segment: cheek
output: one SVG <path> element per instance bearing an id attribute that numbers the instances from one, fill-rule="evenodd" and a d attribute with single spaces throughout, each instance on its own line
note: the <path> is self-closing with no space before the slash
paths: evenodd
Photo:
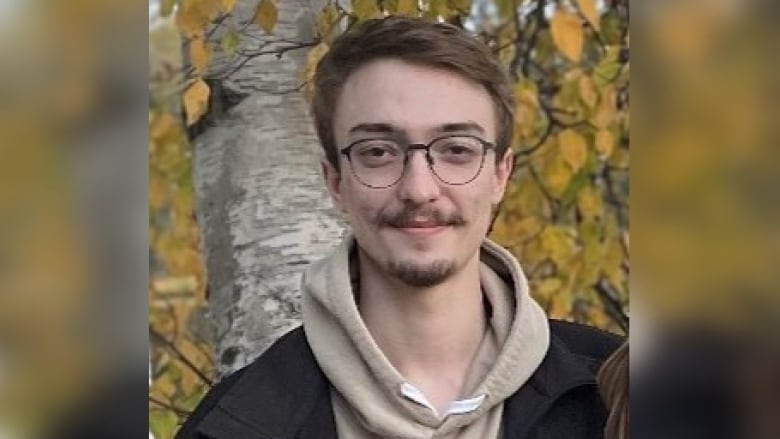
<path id="1" fill-rule="evenodd" d="M 470 215 L 474 215 L 472 219 L 479 222 L 489 221 L 490 211 L 493 204 L 493 189 L 489 182 L 485 181 L 471 193 L 468 194 L 468 202 L 471 207 Z"/>
<path id="2" fill-rule="evenodd" d="M 344 192 L 344 206 L 351 223 L 356 226 L 360 224 L 369 223 L 375 223 L 377 218 L 381 212 L 382 205 L 381 200 L 383 199 L 382 194 L 372 191 L 364 190 L 363 187 L 355 187 L 354 183 L 345 183 L 343 187 Z"/>

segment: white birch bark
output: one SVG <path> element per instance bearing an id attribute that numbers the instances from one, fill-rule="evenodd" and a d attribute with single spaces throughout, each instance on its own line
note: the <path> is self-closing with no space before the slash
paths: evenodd
<path id="1" fill-rule="evenodd" d="M 210 316 L 215 324 L 216 363 L 221 375 L 240 368 L 258 355 L 277 338 L 300 322 L 300 275 L 309 263 L 323 256 L 339 242 L 344 230 L 343 222 L 333 208 L 326 191 L 319 167 L 320 148 L 308 112 L 307 104 L 301 93 L 274 95 L 257 90 L 288 90 L 299 85 L 306 50 L 288 51 L 280 60 L 274 54 L 256 58 L 235 74 L 227 85 L 235 91 L 251 94 L 229 112 L 225 118 L 198 136 L 194 143 L 195 157 L 195 178 L 198 219 L 203 234 L 209 285 Z M 278 2 L 279 18 L 274 37 L 300 41 L 308 39 L 314 10 L 309 2 L 286 0 Z M 238 7 L 251 14 L 253 2 Z"/>

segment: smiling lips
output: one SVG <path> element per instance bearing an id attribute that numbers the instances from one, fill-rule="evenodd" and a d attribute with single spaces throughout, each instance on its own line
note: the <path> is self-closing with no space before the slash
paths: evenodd
<path id="1" fill-rule="evenodd" d="M 428 221 L 410 221 L 397 228 L 399 231 L 419 237 L 432 235 L 444 230 L 448 225 L 435 221 Z"/>

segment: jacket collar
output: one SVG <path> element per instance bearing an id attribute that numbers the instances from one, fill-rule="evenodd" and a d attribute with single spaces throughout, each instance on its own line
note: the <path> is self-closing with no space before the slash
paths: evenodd
<path id="1" fill-rule="evenodd" d="M 596 388 L 596 371 L 598 367 L 590 358 L 573 353 L 560 338 L 556 336 L 553 329 L 548 351 L 543 361 L 527 383 L 505 401 L 504 413 L 517 413 L 523 415 L 517 416 L 504 416 L 503 427 L 507 437 L 525 437 L 538 421 L 552 406 L 558 399 L 570 391 L 582 387 L 588 386 Z"/>
<path id="2" fill-rule="evenodd" d="M 243 375 L 219 401 L 214 409 L 206 415 L 197 428 L 208 437 L 223 439 L 239 437 L 249 439 L 336 439 L 328 382 L 317 365 L 301 327 L 285 336 L 265 353 L 261 359 L 248 366 Z M 552 331 L 550 346 L 544 360 L 527 383 L 505 401 L 504 431 L 507 437 L 524 437 L 557 399 L 571 390 L 584 386 L 595 386 L 595 372 L 597 365 L 587 358 L 572 352 Z"/>

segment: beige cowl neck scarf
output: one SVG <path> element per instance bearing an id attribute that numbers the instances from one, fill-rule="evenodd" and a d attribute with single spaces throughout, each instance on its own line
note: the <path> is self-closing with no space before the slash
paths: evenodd
<path id="1" fill-rule="evenodd" d="M 484 394 L 484 399 L 477 409 L 464 413 L 437 417 L 431 409 L 410 400 L 401 393 L 401 387 L 406 381 L 379 349 L 362 320 L 357 307 L 349 273 L 350 252 L 356 241 L 349 235 L 330 256 L 313 264 L 305 273 L 303 281 L 303 323 L 306 336 L 318 363 L 331 384 L 335 419 L 340 439 L 398 438 L 411 439 L 445 438 L 450 439 L 483 439 L 499 437 L 504 400 L 524 384 L 542 361 L 549 345 L 549 327 L 543 310 L 529 295 L 527 281 L 515 258 L 505 250 L 487 239 L 481 249 L 480 280 L 484 296 L 492 309 L 488 331 L 479 348 L 466 383 L 466 389 L 472 389 L 460 399 L 476 398 Z"/>

